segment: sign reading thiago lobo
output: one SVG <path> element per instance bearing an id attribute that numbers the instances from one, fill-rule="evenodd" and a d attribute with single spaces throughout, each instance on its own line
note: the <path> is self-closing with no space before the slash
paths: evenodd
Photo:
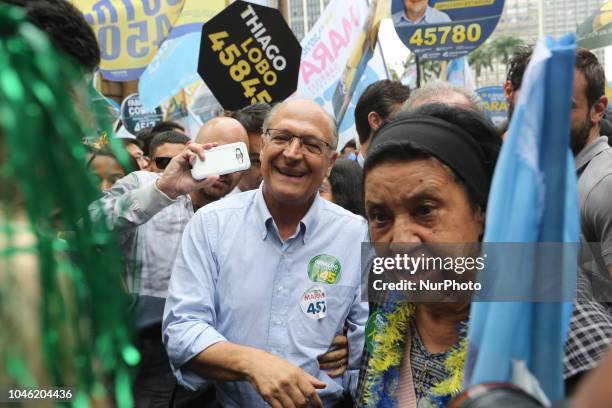
<path id="1" fill-rule="evenodd" d="M 458 58 L 466 55 L 480 46 L 490 35 L 494 30 L 501 16 L 505 0 L 392 0 L 391 7 L 392 18 L 397 34 L 407 47 L 422 59 L 437 60 L 446 60 Z"/>
<path id="2" fill-rule="evenodd" d="M 198 67 L 198 72 L 222 106 L 229 110 L 236 110 L 254 103 L 261 102 L 271 103 L 283 100 L 292 94 L 297 88 L 301 51 L 301 46 L 278 10 L 242 1 L 236 1 L 203 25 Z"/>

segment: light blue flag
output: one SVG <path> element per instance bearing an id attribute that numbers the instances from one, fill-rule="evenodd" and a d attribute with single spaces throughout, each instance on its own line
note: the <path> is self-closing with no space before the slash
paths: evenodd
<path id="1" fill-rule="evenodd" d="M 486 216 L 485 243 L 522 243 L 555 242 L 577 243 L 579 239 L 579 219 L 575 169 L 572 154 L 569 147 L 571 106 L 575 65 L 575 40 L 572 34 L 557 41 L 545 37 L 538 43 L 524 76 L 520 95 L 507 137 L 502 147 L 495 171 Z M 476 302 L 472 305 L 468 337 L 469 347 L 465 378 L 468 385 L 490 382 L 512 382 L 524 388 L 543 401 L 557 402 L 563 398 L 563 354 L 572 308 L 571 301 L 561 302 Z M 511 278 L 517 275 L 516 264 L 513 260 L 500 264 L 502 279 L 508 279 L 509 285 L 533 290 L 544 284 L 539 273 L 549 259 L 536 249 L 526 252 L 521 260 L 522 270 L 520 282 Z M 575 293 L 577 262 L 576 253 L 570 250 L 555 259 L 558 273 L 556 277 L 571 294 Z"/>
<path id="2" fill-rule="evenodd" d="M 464 55 L 464 57 L 454 59 L 449 62 L 446 71 L 446 81 L 454 85 L 464 88 L 470 92 L 475 91 L 475 82 L 473 74 L 469 65 L 468 59 Z"/>
<path id="3" fill-rule="evenodd" d="M 150 110 L 154 109 L 192 83 L 200 79 L 197 71 L 201 34 L 197 31 L 175 38 L 167 39 L 162 45 L 153 59 L 141 76 L 139 82 L 139 94 L 144 110 Z"/>

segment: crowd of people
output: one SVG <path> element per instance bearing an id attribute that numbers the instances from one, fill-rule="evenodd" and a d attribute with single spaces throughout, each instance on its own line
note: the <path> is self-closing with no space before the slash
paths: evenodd
<path id="1" fill-rule="evenodd" d="M 123 311 L 133 319 L 135 345 L 141 357 L 131 384 L 135 407 L 344 407 L 406 407 L 445 406 L 463 390 L 463 364 L 451 369 L 447 361 L 465 353 L 471 302 L 388 302 L 364 298 L 362 243 L 400 244 L 479 243 L 483 240 L 488 197 L 496 161 L 507 130 L 495 128 L 485 115 L 477 95 L 442 81 L 413 90 L 396 81 L 382 80 L 370 84 L 360 96 L 354 110 L 358 139 L 339 147 L 338 127 L 333 117 L 314 101 L 294 97 L 272 105 L 260 103 L 210 119 L 192 139 L 178 122 L 162 122 L 114 145 L 86 148 L 84 168 L 99 177 L 99 198 L 88 205 L 88 216 L 113 232 L 122 257 L 124 290 L 134 301 Z M 598 243 L 591 260 L 602 267 L 590 272 L 577 266 L 578 288 L 563 359 L 566 395 L 574 407 L 607 407 L 612 399 L 608 384 L 612 363 L 608 352 L 612 339 L 612 298 L 593 295 L 610 287 L 612 272 L 612 148 L 601 128 L 608 104 L 603 67 L 591 51 L 577 49 L 573 90 L 570 140 L 578 178 L 581 236 L 585 243 Z M 63 0 L 45 2 L 12 0 L 48 36 L 56 47 L 73 58 L 88 75 L 99 63 L 96 39 L 79 12 Z M 209 148 L 242 141 L 249 148 L 250 169 L 196 181 L 190 173 L 197 158 L 205 160 Z M 512 115 L 532 49 L 520 48 L 511 59 L 505 89 Z M 369 342 L 373 329 L 377 337 L 396 339 L 385 346 L 396 363 L 380 364 L 382 342 Z M 371 318 L 382 308 L 392 318 L 370 327 Z M 0 159 L 13 153 L 4 149 L 0 121 Z M 71 25 L 53 24 L 54 11 Z M 0 7 L 0 15 L 13 10 Z M 120 136 L 121 123 L 114 130 Z"/>

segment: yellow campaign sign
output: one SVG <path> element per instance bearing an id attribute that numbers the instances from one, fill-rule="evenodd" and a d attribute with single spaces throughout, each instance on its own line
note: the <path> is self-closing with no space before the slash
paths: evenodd
<path id="1" fill-rule="evenodd" d="M 101 53 L 101 70 L 104 78 L 115 81 L 128 81 L 138 79 L 158 50 L 162 42 L 168 38 L 174 38 L 201 29 L 201 25 L 225 7 L 225 1 L 221 0 L 71 0 L 71 2 L 83 12 L 85 18 L 92 27 L 97 38 Z"/>
<path id="2" fill-rule="evenodd" d="M 175 25 L 175 29 L 179 27 L 181 31 L 185 29 L 185 27 L 192 27 L 193 25 L 197 25 L 197 30 L 200 31 L 202 23 L 207 21 L 213 17 L 223 9 L 227 4 L 226 0 L 208 0 L 204 1 L 200 0 L 185 0 L 185 4 L 178 20 Z M 173 31 L 172 36 L 173 37 L 177 36 Z"/>
<path id="3" fill-rule="evenodd" d="M 184 4 L 184 0 L 72 0 L 73 4 L 83 12 L 85 18 L 92 27 L 97 38 L 101 53 L 101 69 L 103 76 L 107 79 L 117 81 L 127 81 L 137 79 L 144 70 L 172 29 L 180 14 Z"/>

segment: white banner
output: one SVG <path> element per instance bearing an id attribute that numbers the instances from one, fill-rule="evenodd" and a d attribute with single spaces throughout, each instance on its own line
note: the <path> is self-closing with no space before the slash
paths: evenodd
<path id="1" fill-rule="evenodd" d="M 348 2 L 341 0 L 332 0 L 325 9 L 316 23 L 301 42 L 303 48 L 298 86 L 295 96 L 312 99 L 324 107 L 329 113 L 333 114 L 332 98 L 342 75 L 361 35 L 368 12 L 368 4 L 366 0 Z M 340 150 L 348 140 L 357 137 L 354 125 L 354 107 L 357 100 L 367 85 L 378 80 L 388 78 L 387 72 L 381 50 L 378 44 L 373 56 L 359 81 L 349 107 L 339 128 L 340 136 L 338 147 Z"/>

